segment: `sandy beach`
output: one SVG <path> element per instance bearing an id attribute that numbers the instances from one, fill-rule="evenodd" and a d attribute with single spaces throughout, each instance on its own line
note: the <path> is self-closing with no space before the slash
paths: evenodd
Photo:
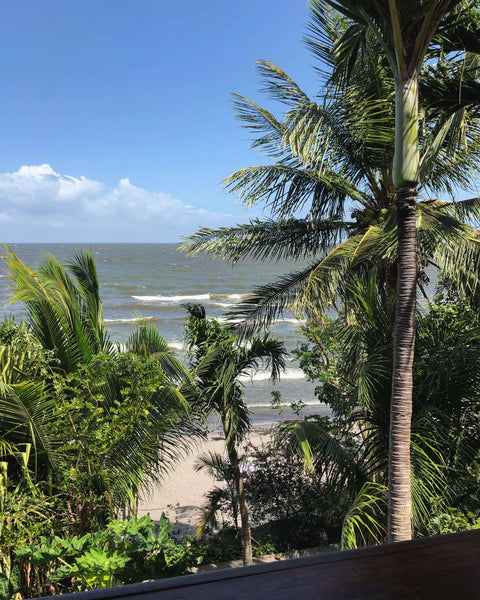
<path id="1" fill-rule="evenodd" d="M 222 453 L 224 449 L 224 437 L 217 433 L 210 433 L 207 440 L 199 445 L 196 449 L 177 465 L 176 469 L 171 472 L 160 485 L 156 486 L 150 493 L 145 494 L 139 505 L 138 515 L 142 516 L 149 513 L 152 519 L 158 520 L 163 511 L 175 525 L 172 534 L 179 535 L 186 533 L 192 534 L 201 515 L 206 493 L 216 485 L 221 484 L 208 474 L 206 470 L 195 471 L 194 465 L 200 455 L 210 451 Z M 250 442 L 256 446 L 260 446 L 268 442 L 271 436 L 271 425 L 257 425 L 251 431 L 244 443 Z"/>

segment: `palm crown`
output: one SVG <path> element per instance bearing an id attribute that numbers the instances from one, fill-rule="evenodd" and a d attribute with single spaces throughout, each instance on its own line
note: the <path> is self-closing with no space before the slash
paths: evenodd
<path id="1" fill-rule="evenodd" d="M 262 61 L 258 67 L 270 97 L 288 105 L 282 121 L 248 98 L 234 94 L 234 105 L 241 124 L 257 136 L 252 144 L 274 160 L 273 164 L 248 167 L 235 172 L 225 182 L 228 188 L 239 195 L 246 206 L 262 203 L 270 210 L 271 219 L 251 221 L 245 225 L 215 230 L 203 228 L 189 238 L 182 247 L 192 253 L 210 253 L 227 257 L 234 262 L 247 256 L 262 260 L 287 258 L 311 261 L 306 267 L 259 288 L 235 310 L 255 325 L 267 322 L 289 306 L 310 310 L 316 305 L 323 309 L 346 295 L 348 274 L 363 269 L 375 274 L 380 292 L 390 295 L 394 287 L 397 250 L 395 192 L 393 181 L 394 130 L 394 83 L 386 62 L 371 48 L 352 69 L 348 86 L 327 91 L 320 104 L 313 102 L 284 71 L 272 62 Z M 458 274 L 459 257 L 463 256 L 465 272 L 477 248 L 476 233 L 471 224 L 479 215 L 480 200 L 476 198 L 459 202 L 451 201 L 455 190 L 466 187 L 477 168 L 480 150 L 479 123 L 461 108 L 446 116 L 425 106 L 421 110 L 420 189 L 428 199 L 418 202 L 417 225 L 418 282 L 426 282 L 425 267 L 436 264 L 450 275 Z M 332 69 L 341 59 L 337 48 L 344 35 L 342 22 L 314 11 L 309 45 Z M 436 195 L 444 193 L 451 197 L 445 201 L 437 200 Z"/>

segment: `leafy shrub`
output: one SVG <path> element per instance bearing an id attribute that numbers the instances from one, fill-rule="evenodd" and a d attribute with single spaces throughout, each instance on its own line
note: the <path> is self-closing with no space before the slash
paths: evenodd
<path id="1" fill-rule="evenodd" d="M 103 588 L 116 585 L 179 575 L 185 572 L 192 560 L 192 554 L 187 544 L 185 548 L 170 536 L 172 526 L 163 513 L 157 528 L 148 515 L 139 519 L 134 515 L 130 521 L 113 520 L 103 530 L 81 536 L 70 536 L 63 538 L 58 536 L 48 537 L 40 536 L 39 541 L 17 549 L 15 553 L 22 563 L 34 569 L 36 573 L 36 584 L 35 593 L 38 595 Z"/>
<path id="2" fill-rule="evenodd" d="M 261 543 L 272 542 L 277 550 L 285 550 L 295 548 L 303 548 L 338 541 L 339 527 L 336 516 L 331 512 L 325 488 L 317 471 L 305 469 L 304 462 L 285 448 L 270 446 L 261 449 L 250 444 L 246 448 L 247 453 L 244 459 L 244 481 L 254 526 L 254 537 Z"/>
<path id="3" fill-rule="evenodd" d="M 463 512 L 457 508 L 447 507 L 440 511 L 430 519 L 427 525 L 427 531 L 428 535 L 439 535 L 453 533 L 475 529 L 480 529 L 480 516 L 478 511 L 475 513 L 471 511 Z"/>

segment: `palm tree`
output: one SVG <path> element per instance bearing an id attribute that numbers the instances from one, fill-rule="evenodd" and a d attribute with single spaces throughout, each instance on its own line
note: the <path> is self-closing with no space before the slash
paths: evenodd
<path id="1" fill-rule="evenodd" d="M 272 165 L 249 167 L 236 172 L 225 181 L 232 191 L 238 193 L 247 206 L 264 201 L 274 217 L 268 220 L 255 220 L 246 225 L 215 230 L 203 228 L 181 246 L 190 253 L 209 253 L 230 259 L 233 263 L 247 256 L 261 260 L 288 258 L 313 261 L 300 271 L 291 273 L 270 284 L 261 286 L 234 310 L 253 328 L 268 322 L 293 304 L 307 313 L 316 308 L 328 308 L 346 293 L 349 272 L 363 270 L 375 275 L 381 295 L 391 296 L 395 289 L 397 254 L 395 199 L 392 172 L 394 140 L 393 83 L 385 65 L 374 59 L 362 64 L 362 69 L 345 91 L 325 97 L 321 106 L 311 100 L 285 72 L 271 62 L 261 61 L 259 68 L 266 88 L 276 100 L 289 103 L 290 109 L 281 121 L 249 99 L 236 96 L 235 105 L 242 123 L 259 137 L 253 144 L 279 161 Z M 480 215 L 480 198 L 460 202 L 427 199 L 418 203 L 417 281 L 422 286 L 426 281 L 425 266 L 434 265 L 456 276 L 459 270 L 458 253 L 461 245 L 464 250 L 466 271 L 478 246 L 473 240 L 478 233 L 466 223 Z M 429 121 L 424 117 L 421 162 L 422 187 L 434 195 L 442 192 L 453 193 L 456 187 L 466 187 L 480 159 L 480 139 L 475 123 L 465 122 L 468 145 L 460 140 L 454 126 L 455 119 Z M 330 45 L 324 52 L 330 51 L 332 69 L 338 59 Z M 329 29 L 329 36 L 341 38 L 341 30 Z"/>
<path id="2" fill-rule="evenodd" d="M 295 300 L 310 309 L 317 304 L 326 304 L 348 290 L 348 275 L 354 268 L 375 274 L 387 296 L 391 294 L 397 281 L 397 309 L 392 400 L 391 481 L 389 488 L 390 540 L 410 539 L 410 524 L 409 440 L 413 347 L 413 327 L 417 281 L 424 279 L 423 267 L 432 263 L 452 273 L 459 246 L 465 259 L 465 271 L 471 270 L 473 256 L 478 262 L 477 233 L 463 221 L 465 214 L 479 216 L 479 199 L 457 203 L 435 200 L 416 203 L 419 181 L 434 191 L 451 191 L 456 184 L 464 185 L 478 157 L 478 134 L 471 145 L 460 142 L 453 117 L 430 121 L 422 114 L 422 136 L 418 135 L 418 77 L 428 48 L 443 16 L 459 2 L 426 2 L 397 8 L 394 1 L 365 2 L 313 2 L 314 23 L 319 39 L 311 42 L 313 48 L 334 70 L 335 91 L 322 106 L 314 105 L 287 75 L 270 63 L 261 63 L 268 89 L 293 107 L 282 122 L 248 99 L 236 97 L 241 117 L 255 132 L 264 134 L 255 142 L 279 162 L 272 166 L 243 169 L 226 180 L 231 189 L 240 194 L 247 205 L 264 199 L 276 220 L 215 231 L 203 229 L 184 245 L 191 253 L 207 251 L 237 259 L 247 255 L 263 258 L 274 256 L 302 257 L 324 250 L 319 261 L 268 286 L 261 286 L 240 308 L 240 313 L 254 323 L 276 315 Z M 331 6 L 347 18 L 340 31 L 335 29 L 335 17 L 329 17 L 325 6 Z M 356 221 L 344 219 L 347 198 L 360 205 L 352 214 Z M 296 212 L 312 200 L 305 219 L 296 219 Z M 395 99 L 395 117 L 390 99 Z"/>
<path id="3" fill-rule="evenodd" d="M 393 162 L 392 179 L 395 189 L 397 214 L 398 258 L 397 293 L 395 324 L 391 407 L 390 414 L 388 506 L 388 537 L 391 542 L 411 539 L 410 433 L 412 412 L 413 360 L 414 355 L 417 265 L 416 260 L 416 203 L 420 178 L 419 126 L 419 74 L 435 35 L 444 26 L 448 32 L 448 20 L 462 0 L 425 0 L 415 3 L 407 3 L 396 0 L 372 0 L 357 2 L 349 0 L 326 0 L 317 4 L 330 6 L 348 19 L 351 24 L 346 31 L 340 49 L 346 60 L 355 60 L 355 44 L 363 44 L 367 36 L 371 36 L 381 48 L 395 80 L 395 149 Z"/>
<path id="4" fill-rule="evenodd" d="M 185 329 L 185 343 L 191 362 L 199 393 L 197 402 L 206 414 L 213 412 L 219 415 L 224 433 L 226 450 L 235 485 L 240 515 L 244 566 L 252 563 L 252 553 L 249 511 L 244 490 L 238 446 L 248 433 L 250 426 L 250 418 L 239 379 L 243 375 L 250 374 L 258 369 L 262 364 L 271 370 L 271 378 L 276 381 L 285 365 L 284 359 L 286 352 L 282 343 L 266 335 L 249 339 L 248 343 L 240 344 L 238 338 L 234 336 L 228 326 L 222 325 L 215 319 L 206 319 L 205 308 L 201 305 L 186 304 L 186 308 L 189 313 Z"/>
<path id="5" fill-rule="evenodd" d="M 6 263 L 9 268 L 14 294 L 10 302 L 20 301 L 24 303 L 28 313 L 28 322 L 34 334 L 45 349 L 53 351 L 63 373 L 70 373 L 80 365 L 88 363 L 93 356 L 101 352 L 112 354 L 115 348 L 110 341 L 104 325 L 102 304 L 99 292 L 99 284 L 94 260 L 91 252 L 79 251 L 65 268 L 55 257 L 47 254 L 36 272 L 17 257 L 11 249 L 6 247 Z"/>

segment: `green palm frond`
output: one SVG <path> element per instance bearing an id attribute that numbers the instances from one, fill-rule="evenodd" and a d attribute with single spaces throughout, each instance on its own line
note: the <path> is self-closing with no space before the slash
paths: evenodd
<path id="1" fill-rule="evenodd" d="M 275 118 L 273 114 L 261 107 L 251 100 L 237 94 L 232 94 L 232 104 L 242 127 L 246 128 L 260 136 L 252 143 L 252 147 L 261 149 L 263 153 L 273 159 L 279 159 L 285 155 L 285 149 L 282 143 L 284 132 L 284 125 Z"/>
<path id="2" fill-rule="evenodd" d="M 341 546 L 342 549 L 349 549 L 380 544 L 384 542 L 386 537 L 386 499 L 387 491 L 386 487 L 372 482 L 367 482 L 362 488 L 350 508 L 344 520 L 342 529 Z"/>
<path id="3" fill-rule="evenodd" d="M 275 432 L 275 437 L 278 443 L 285 444 L 296 454 L 303 458 L 306 468 L 314 468 L 322 471 L 328 485 L 332 485 L 338 489 L 344 488 L 346 493 L 350 490 L 355 490 L 362 485 L 366 478 L 366 474 L 362 467 L 359 454 L 346 446 L 337 437 L 314 420 L 295 420 L 280 423 Z"/>
<path id="4" fill-rule="evenodd" d="M 55 451 L 58 441 L 53 438 L 51 432 L 51 426 L 55 419 L 55 400 L 46 392 L 44 384 L 25 381 L 20 383 L 12 384 L 0 383 L 0 440 L 5 444 L 18 447 L 28 442 L 35 448 L 35 463 L 43 462 L 55 466 L 57 462 L 57 457 Z"/>
<path id="5" fill-rule="evenodd" d="M 138 317 L 135 324 L 135 330 L 131 333 L 124 346 L 123 351 L 130 352 L 148 358 L 153 358 L 159 363 L 166 376 L 172 381 L 178 383 L 189 381 L 191 377 L 188 371 L 181 361 L 176 357 L 175 353 L 170 347 L 166 339 L 161 335 L 156 327 L 148 325 L 146 318 Z"/>
<path id="6" fill-rule="evenodd" d="M 298 211 L 305 209 L 312 211 L 316 215 L 335 216 L 342 213 L 347 198 L 360 199 L 362 195 L 353 184 L 340 174 L 332 170 L 318 172 L 302 169 L 297 165 L 275 164 L 271 165 L 249 167 L 236 172 L 226 179 L 224 183 L 228 190 L 237 195 L 247 208 L 263 201 L 269 209 L 272 216 L 279 219 L 287 219 L 293 216 Z"/>
<path id="7" fill-rule="evenodd" d="M 412 435 L 412 475 L 411 479 L 412 485 L 412 524 L 419 529 L 426 524 L 431 515 L 431 499 L 442 496 L 446 500 L 448 486 L 445 474 L 445 464 L 438 439 L 434 440 L 428 437 L 427 431 L 420 433 L 415 431 Z"/>
<path id="8" fill-rule="evenodd" d="M 242 322 L 238 325 L 237 330 L 243 337 L 249 335 L 254 331 L 264 327 L 283 314 L 285 310 L 291 308 L 297 300 L 298 294 L 303 287 L 317 265 L 317 263 L 300 271 L 291 273 L 278 278 L 275 282 L 258 287 L 238 304 L 235 309 L 226 314 L 233 319 L 241 318 Z"/>
<path id="9" fill-rule="evenodd" d="M 303 259 L 326 251 L 339 242 L 354 227 L 353 223 L 330 219 L 310 221 L 311 220 L 291 218 L 280 222 L 268 219 L 263 221 L 253 219 L 249 224 L 215 230 L 202 228 L 194 234 L 188 237 L 179 249 L 187 252 L 191 255 L 202 254 L 209 254 L 229 259 L 234 264 L 239 260 L 247 257 L 257 260 Z"/>
<path id="10" fill-rule="evenodd" d="M 274 382 L 279 380 L 281 372 L 285 371 L 287 351 L 282 341 L 272 338 L 268 333 L 261 337 L 250 338 L 245 346 L 239 348 L 237 367 L 237 373 L 241 376 L 256 372 L 261 367 L 271 373 L 271 378 Z"/>
<path id="11" fill-rule="evenodd" d="M 103 466 L 109 478 L 109 488 L 114 504 L 121 506 L 128 502 L 133 492 L 136 496 L 141 489 L 145 490 L 146 483 L 150 486 L 157 482 L 178 463 L 179 459 L 192 449 L 203 434 L 203 429 L 190 420 L 190 408 L 184 397 L 170 384 L 166 382 L 147 395 L 139 404 L 139 412 L 146 410 L 147 414 L 134 420 L 124 436 L 112 445 L 103 459 Z M 103 387 L 102 395 L 105 399 L 105 409 L 121 400 L 123 384 L 117 378 L 110 378 Z"/>
<path id="12" fill-rule="evenodd" d="M 70 273 L 52 256 L 46 255 L 37 271 L 32 270 L 16 256 L 10 248 L 6 247 L 6 262 L 10 270 L 10 275 L 14 294 L 11 302 L 18 301 L 23 302 L 27 309 L 32 329 L 45 348 L 54 351 L 64 372 L 71 372 L 80 364 L 88 362 L 94 355 L 101 351 L 111 353 L 114 349 L 105 332 L 95 266 L 92 255 L 88 253 L 79 253 L 69 265 Z"/>
<path id="13" fill-rule="evenodd" d="M 209 475 L 214 478 L 228 480 L 232 479 L 231 465 L 225 455 L 215 452 L 210 451 L 202 454 L 198 457 L 194 465 L 195 471 L 206 469 Z"/>

